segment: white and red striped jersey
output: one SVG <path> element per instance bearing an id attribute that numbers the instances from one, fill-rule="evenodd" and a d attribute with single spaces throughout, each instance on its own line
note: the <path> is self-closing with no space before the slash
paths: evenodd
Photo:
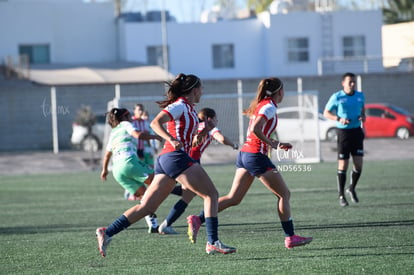
<path id="1" fill-rule="evenodd" d="M 194 159 L 195 160 L 200 160 L 203 152 L 207 148 L 214 138 L 214 134 L 221 131 L 216 127 L 213 128 L 213 129 L 209 131 L 207 135 L 203 137 L 202 141 L 199 143 L 194 147 L 193 146 L 190 153 L 190 157 Z M 200 122 L 198 129 L 198 133 L 200 133 L 205 127 L 205 122 Z"/>
<path id="2" fill-rule="evenodd" d="M 142 132 L 149 132 L 149 130 L 148 123 L 144 120 L 140 118 L 141 119 L 137 119 L 134 117 L 132 117 L 132 124 L 137 131 Z M 142 150 L 144 149 L 144 143 L 147 141 L 138 138 L 137 149 Z"/>
<path id="3" fill-rule="evenodd" d="M 166 130 L 172 137 L 183 143 L 183 148 L 181 149 L 189 155 L 192 145 L 193 138 L 198 128 L 199 121 L 197 115 L 197 113 L 191 104 L 185 98 L 181 97 L 174 102 L 163 109 L 162 111 L 166 113 L 170 116 L 171 120 L 167 124 Z M 175 151 L 174 147 L 170 143 L 169 141 L 166 141 L 163 148 L 162 152 L 159 154 Z"/>
<path id="4" fill-rule="evenodd" d="M 250 119 L 249 126 L 247 132 L 247 137 L 246 141 L 241 149 L 242 152 L 258 153 L 267 154 L 269 145 L 263 142 L 254 134 L 252 126 L 253 122 L 256 118 L 256 117 L 261 116 L 265 118 L 266 122 L 263 126 L 262 131 L 266 137 L 270 138 L 270 136 L 276 128 L 277 124 L 277 106 L 275 102 L 270 98 L 268 97 L 259 102 L 253 115 Z"/>

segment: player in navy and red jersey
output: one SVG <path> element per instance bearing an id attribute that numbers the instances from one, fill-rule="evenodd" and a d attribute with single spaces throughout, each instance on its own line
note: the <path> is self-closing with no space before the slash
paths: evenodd
<path id="1" fill-rule="evenodd" d="M 199 163 L 203 152 L 210 145 L 213 140 L 215 140 L 225 145 L 231 146 L 234 150 L 238 150 L 238 145 L 222 134 L 219 128 L 216 127 L 217 123 L 217 119 L 216 112 L 210 108 L 203 108 L 198 113 L 198 117 L 200 121 L 198 129 L 198 134 L 194 141 L 189 156 Z M 164 221 L 160 225 L 158 229 L 160 234 L 179 234 L 173 229 L 172 225 L 184 212 L 188 205 L 195 196 L 195 194 L 188 190 L 183 190 L 182 196 L 172 208 Z"/>
<path id="2" fill-rule="evenodd" d="M 204 202 L 205 219 L 208 239 L 206 250 L 207 254 L 221 253 L 225 254 L 237 252 L 235 248 L 224 245 L 218 238 L 218 219 L 217 215 L 218 203 L 218 193 L 213 183 L 203 168 L 188 155 L 192 146 L 193 137 L 197 130 L 199 121 L 193 105 L 199 102 L 202 94 L 201 80 L 195 75 L 180 74 L 172 81 L 167 83 L 169 87 L 166 96 L 166 100 L 157 102 L 163 110 L 152 120 L 151 127 L 157 135 L 161 136 L 165 141 L 164 146 L 156 161 L 154 178 L 143 196 L 141 203 L 127 210 L 107 228 L 100 227 L 96 231 L 98 242 L 98 248 L 102 256 L 106 256 L 106 249 L 114 235 L 120 232 L 150 213 L 154 213 L 159 206 L 174 188 L 177 180 L 184 189 L 188 189 L 203 198 Z"/>
<path id="3" fill-rule="evenodd" d="M 256 97 L 251 103 L 249 108 L 243 113 L 251 118 L 250 119 L 246 140 L 239 153 L 236 164 L 237 168 L 233 183 L 229 193 L 225 196 L 219 198 L 219 212 L 229 207 L 239 204 L 242 200 L 256 177 L 278 198 L 278 206 L 277 210 L 285 235 L 285 247 L 290 248 L 307 244 L 312 241 L 312 237 L 301 237 L 295 234 L 290 208 L 290 192 L 280 173 L 267 155 L 269 148 L 288 150 L 293 146 L 289 143 L 282 143 L 276 140 L 270 138 L 277 125 L 277 104 L 283 100 L 284 95 L 283 84 L 281 80 L 277 78 L 268 78 L 260 81 L 257 91 Z M 202 212 L 199 216 L 193 215 L 188 217 L 188 234 L 191 242 L 195 243 L 200 224 L 204 222 L 204 213 Z"/>

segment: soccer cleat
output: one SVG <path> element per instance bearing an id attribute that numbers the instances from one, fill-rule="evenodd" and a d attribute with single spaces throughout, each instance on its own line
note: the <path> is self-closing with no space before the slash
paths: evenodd
<path id="1" fill-rule="evenodd" d="M 175 231 L 172 227 L 173 226 L 167 226 L 167 222 L 165 219 L 158 228 L 159 235 L 160 234 L 166 235 L 169 234 L 179 234 L 179 233 Z"/>
<path id="2" fill-rule="evenodd" d="M 98 249 L 102 257 L 105 257 L 106 255 L 106 249 L 110 243 L 110 242 L 112 238 L 107 235 L 106 234 L 106 228 L 102 227 L 96 229 L 96 234 L 98 242 Z"/>
<path id="3" fill-rule="evenodd" d="M 349 188 L 349 189 L 346 190 L 347 194 L 351 197 L 352 202 L 357 203 L 359 202 L 359 200 L 356 193 L 354 189 Z"/>
<path id="4" fill-rule="evenodd" d="M 191 243 L 195 244 L 198 232 L 201 226 L 201 222 L 199 216 L 193 215 L 191 215 L 187 217 L 188 229 L 188 233 L 189 239 L 191 242 Z"/>
<path id="5" fill-rule="evenodd" d="M 340 206 L 344 207 L 348 206 L 348 203 L 345 197 L 343 196 L 339 196 L 339 202 Z"/>
<path id="6" fill-rule="evenodd" d="M 236 248 L 228 246 L 224 244 L 219 240 L 218 240 L 213 243 L 215 244 L 209 244 L 211 243 L 207 242 L 206 247 L 206 253 L 210 255 L 219 252 L 217 253 L 227 254 L 234 253 L 238 250 Z"/>
<path id="7" fill-rule="evenodd" d="M 310 243 L 313 239 L 312 237 L 303 237 L 296 235 L 292 235 L 294 236 L 285 237 L 285 247 L 289 249 L 290 249 L 297 246 L 302 246 Z"/>
<path id="8" fill-rule="evenodd" d="M 145 216 L 145 220 L 148 226 L 148 233 L 158 233 L 158 223 L 156 214 L 152 214 Z"/>

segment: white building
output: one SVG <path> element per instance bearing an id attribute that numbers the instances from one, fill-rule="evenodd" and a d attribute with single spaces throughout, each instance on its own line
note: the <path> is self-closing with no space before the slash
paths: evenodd
<path id="1" fill-rule="evenodd" d="M 382 18 L 381 11 L 291 12 L 284 14 L 274 14 L 264 13 L 259 16 L 241 20 L 225 20 L 214 23 L 188 23 L 166 22 L 164 29 L 162 22 L 133 21 L 115 18 L 113 2 L 95 3 L 87 3 L 72 0 L 58 1 L 38 1 L 10 0 L 0 2 L 0 57 L 5 65 L 8 56 L 14 57 L 28 53 L 32 65 L 41 64 L 80 64 L 134 62 L 141 64 L 164 66 L 163 59 L 164 48 L 168 49 L 168 69 L 171 73 L 188 72 L 194 73 L 205 79 L 252 78 L 274 75 L 283 76 L 308 76 L 331 73 L 340 74 L 347 70 L 358 73 L 383 71 L 381 37 Z"/>

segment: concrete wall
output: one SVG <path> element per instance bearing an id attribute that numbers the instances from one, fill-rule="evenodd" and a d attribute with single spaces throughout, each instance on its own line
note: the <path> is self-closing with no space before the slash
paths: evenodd
<path id="1" fill-rule="evenodd" d="M 50 87 L 37 85 L 28 81 L 18 80 L 0 80 L 0 110 L 2 110 L 2 118 L 0 122 L 1 133 L 0 138 L 0 151 L 6 152 L 21 150 L 52 150 L 52 126 L 50 108 Z M 105 112 L 108 101 L 113 99 L 115 92 L 114 85 L 95 85 L 93 86 L 75 86 L 57 87 L 58 123 L 59 146 L 62 151 L 70 148 L 71 125 L 76 116 L 78 110 L 84 105 L 89 105 L 97 113 Z M 368 102 L 388 102 L 404 108 L 414 114 L 414 78 L 412 73 L 397 73 L 393 74 L 376 74 L 362 75 L 362 87 Z M 341 88 L 341 75 L 323 77 L 302 77 L 303 90 L 319 90 L 319 107 L 323 108 L 331 94 Z M 144 83 L 137 85 L 121 85 L 121 96 L 162 96 L 164 92 L 164 83 Z M 237 79 L 218 81 L 204 81 L 204 94 L 229 93 L 237 93 Z M 223 129 L 226 129 L 237 123 L 229 120 L 225 124 L 227 113 L 234 114 L 237 110 L 237 105 L 234 100 L 227 103 L 220 99 L 207 101 L 214 108 L 225 102 L 225 107 L 220 107 L 219 119 Z M 243 90 L 247 93 L 254 93 L 260 79 L 244 79 L 243 84 Z M 297 91 L 297 78 L 283 78 L 286 91 Z M 151 114 L 155 114 L 160 110 L 154 101 L 145 104 Z"/>

